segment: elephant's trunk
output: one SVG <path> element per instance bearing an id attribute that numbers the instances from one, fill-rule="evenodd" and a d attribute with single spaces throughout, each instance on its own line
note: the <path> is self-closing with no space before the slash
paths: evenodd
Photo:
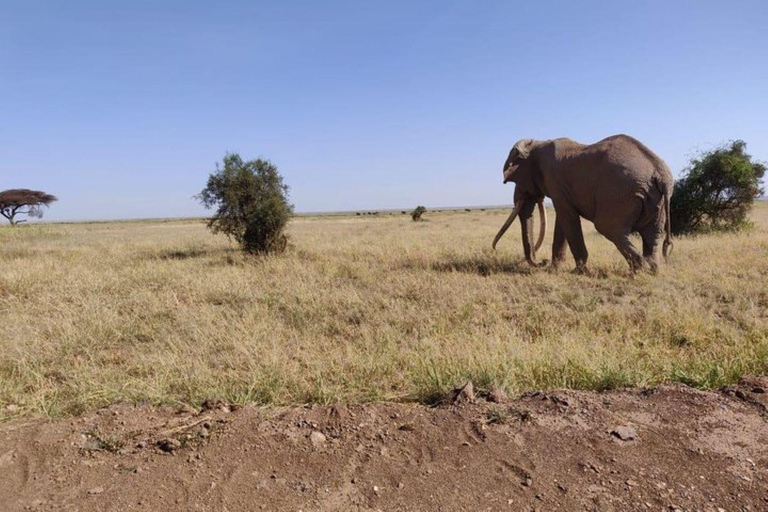
<path id="1" fill-rule="evenodd" d="M 513 222 L 518 214 L 519 211 L 523 204 L 523 202 L 521 201 L 514 205 L 514 207 L 512 212 L 508 218 L 502 226 L 497 234 L 494 239 L 491 247 L 495 250 L 497 244 L 499 240 L 505 233 Z"/>
<path id="2" fill-rule="evenodd" d="M 533 213 L 533 203 L 528 203 L 524 200 L 519 200 L 515 205 L 512 212 L 495 237 L 492 244 L 494 251 L 499 240 L 506 232 L 517 216 L 521 213 L 521 223 L 523 246 L 526 259 L 531 265 L 539 265 L 535 260 L 535 252 L 542 246 L 547 230 L 547 220 L 546 213 L 543 201 L 538 201 L 538 207 L 540 219 L 540 228 L 537 240 L 533 245 L 533 225 L 532 221 Z"/>
<path id="3" fill-rule="evenodd" d="M 535 258 L 535 246 L 533 242 L 533 208 L 527 208 L 527 215 L 521 215 L 521 223 L 522 239 L 524 254 L 526 261 L 533 266 L 537 266 L 538 264 Z"/>
<path id="4" fill-rule="evenodd" d="M 543 243 L 547 228 L 546 211 L 542 200 L 534 203 L 533 200 L 529 200 L 521 207 L 520 212 L 522 238 L 524 253 L 527 262 L 533 266 L 540 266 L 546 264 L 546 262 L 540 263 L 536 261 L 536 251 L 540 248 Z M 535 244 L 533 242 L 533 215 L 537 202 L 540 219 L 540 227 L 538 237 Z"/>

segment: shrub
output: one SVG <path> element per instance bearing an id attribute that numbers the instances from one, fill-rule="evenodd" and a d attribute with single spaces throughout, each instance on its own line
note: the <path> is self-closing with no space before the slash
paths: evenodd
<path id="1" fill-rule="evenodd" d="M 293 212 L 293 207 L 287 202 L 288 187 L 284 184 L 276 166 L 267 160 L 259 159 L 244 162 L 238 154 L 227 154 L 223 160 L 223 168 L 218 167 L 209 177 L 207 185 L 197 197 L 207 209 L 216 208 L 215 214 L 208 222 L 208 226 L 215 233 L 221 232 L 236 240 L 246 252 L 280 252 L 288 245 L 284 230 Z"/>
<path id="2" fill-rule="evenodd" d="M 422 215 L 427 211 L 425 207 L 423 206 L 417 206 L 411 213 L 412 220 L 414 221 L 418 221 L 422 220 Z"/>
<path id="3" fill-rule="evenodd" d="M 680 179 L 676 182 L 670 208 L 672 228 L 674 233 L 687 233 L 714 230 L 735 230 L 747 225 L 747 216 L 754 200 L 762 193 L 760 182 L 766 172 L 766 166 L 759 162 L 753 162 L 751 156 L 746 153 L 746 143 L 740 140 L 736 140 L 693 158 Z"/>

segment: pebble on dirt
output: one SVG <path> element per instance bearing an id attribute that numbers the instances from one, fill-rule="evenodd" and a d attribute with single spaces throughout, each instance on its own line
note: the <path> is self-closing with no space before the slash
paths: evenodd
<path id="1" fill-rule="evenodd" d="M 503 390 L 498 388 L 494 388 L 489 392 L 488 397 L 488 402 L 499 403 L 503 403 L 507 401 L 508 397 Z"/>
<path id="2" fill-rule="evenodd" d="M 621 440 L 625 441 L 637 439 L 637 432 L 635 428 L 631 426 L 619 426 L 614 429 L 611 434 Z"/>
<path id="3" fill-rule="evenodd" d="M 175 451 L 182 446 L 180 440 L 170 438 L 160 440 L 157 444 L 160 450 L 167 453 L 171 453 Z"/>
<path id="4" fill-rule="evenodd" d="M 465 385 L 459 388 L 454 389 L 452 393 L 453 397 L 453 404 L 475 403 L 475 398 L 474 387 L 472 382 L 468 381 Z"/>
<path id="5" fill-rule="evenodd" d="M 315 448 L 320 448 L 325 445 L 327 439 L 325 435 L 318 431 L 313 431 L 309 436 L 310 441 Z"/>

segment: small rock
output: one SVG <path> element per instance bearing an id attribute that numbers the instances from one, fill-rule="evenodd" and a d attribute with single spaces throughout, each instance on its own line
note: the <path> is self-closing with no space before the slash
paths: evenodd
<path id="1" fill-rule="evenodd" d="M 637 432 L 635 428 L 631 426 L 619 426 L 614 429 L 610 434 L 621 440 L 625 441 L 637 439 Z"/>
<path id="2" fill-rule="evenodd" d="M 157 444 L 158 448 L 164 452 L 171 453 L 175 451 L 181 447 L 181 442 L 178 440 L 173 438 L 161 439 Z"/>
<path id="3" fill-rule="evenodd" d="M 523 483 L 524 486 L 528 487 L 532 486 L 532 484 L 533 482 L 531 477 L 527 477 Z"/>
<path id="4" fill-rule="evenodd" d="M 638 485 L 638 484 L 636 481 L 629 479 L 624 483 L 629 487 L 634 487 Z"/>
<path id="5" fill-rule="evenodd" d="M 746 400 L 747 399 L 747 395 L 741 390 L 736 390 L 735 393 L 736 397 L 742 400 Z"/>
<path id="6" fill-rule="evenodd" d="M 468 381 L 463 387 L 454 389 L 453 394 L 453 404 L 471 403 L 475 403 L 475 398 L 474 387 L 471 381 Z"/>
<path id="7" fill-rule="evenodd" d="M 762 394 L 766 392 L 765 388 L 760 386 L 756 386 L 752 388 L 752 391 L 753 393 Z"/>
<path id="8" fill-rule="evenodd" d="M 373 486 L 373 490 L 375 493 L 379 493 L 380 490 L 378 486 Z"/>
<path id="9" fill-rule="evenodd" d="M 398 489 L 403 489 L 405 487 L 403 483 L 401 482 L 399 482 L 397 486 Z"/>
<path id="10" fill-rule="evenodd" d="M 208 429 L 203 427 L 198 431 L 198 435 L 199 437 L 204 439 L 209 437 L 210 435 L 210 433 Z"/>
<path id="11" fill-rule="evenodd" d="M 489 393 L 488 397 L 488 401 L 495 403 L 502 403 L 507 402 L 508 398 L 506 394 L 503 390 L 498 388 L 493 388 Z"/>
<path id="12" fill-rule="evenodd" d="M 13 414 L 17 413 L 19 410 L 19 406 L 14 404 L 8 404 L 5 408 L 6 412 Z"/>
<path id="13" fill-rule="evenodd" d="M 89 495 L 97 495 L 103 493 L 105 489 L 103 489 L 105 488 L 100 486 L 91 489 L 87 491 Z"/>
<path id="14" fill-rule="evenodd" d="M 231 412 L 231 408 L 229 404 L 219 399 L 208 399 L 203 402 L 202 407 L 202 412 L 207 411 L 213 411 L 217 410 L 222 412 L 227 413 Z"/>
<path id="15" fill-rule="evenodd" d="M 309 436 L 310 441 L 315 448 L 320 448 L 324 446 L 327 440 L 326 436 L 322 433 L 318 431 L 313 431 Z"/>

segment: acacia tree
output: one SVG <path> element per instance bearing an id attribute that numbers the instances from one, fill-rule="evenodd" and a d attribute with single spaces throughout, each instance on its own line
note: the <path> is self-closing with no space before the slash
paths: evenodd
<path id="1" fill-rule="evenodd" d="M 207 209 L 216 208 L 215 214 L 208 222 L 208 227 L 215 232 L 221 232 L 236 240 L 247 252 L 271 252 L 284 250 L 287 244 L 287 238 L 284 234 L 284 229 L 293 212 L 293 207 L 288 202 L 288 186 L 284 184 L 276 166 L 267 160 L 261 159 L 245 161 L 237 154 L 229 154 L 224 157 L 222 168 L 217 165 L 217 170 L 209 176 L 207 185 L 197 197 Z"/>
<path id="2" fill-rule="evenodd" d="M 8 220 L 12 226 L 27 221 L 25 220 L 16 220 L 16 215 L 26 215 L 30 217 L 42 218 L 44 209 L 43 207 L 47 207 L 53 202 L 58 199 L 54 196 L 41 191 L 25 189 L 10 189 L 0 192 L 0 214 Z"/>
<path id="3" fill-rule="evenodd" d="M 752 161 L 752 157 L 746 153 L 746 143 L 740 140 L 736 140 L 693 158 L 680 179 L 676 182 L 670 209 L 673 232 L 680 233 L 713 230 L 734 230 L 746 224 L 748 214 L 753 202 L 762 192 L 760 183 L 766 171 L 765 164 Z"/>

